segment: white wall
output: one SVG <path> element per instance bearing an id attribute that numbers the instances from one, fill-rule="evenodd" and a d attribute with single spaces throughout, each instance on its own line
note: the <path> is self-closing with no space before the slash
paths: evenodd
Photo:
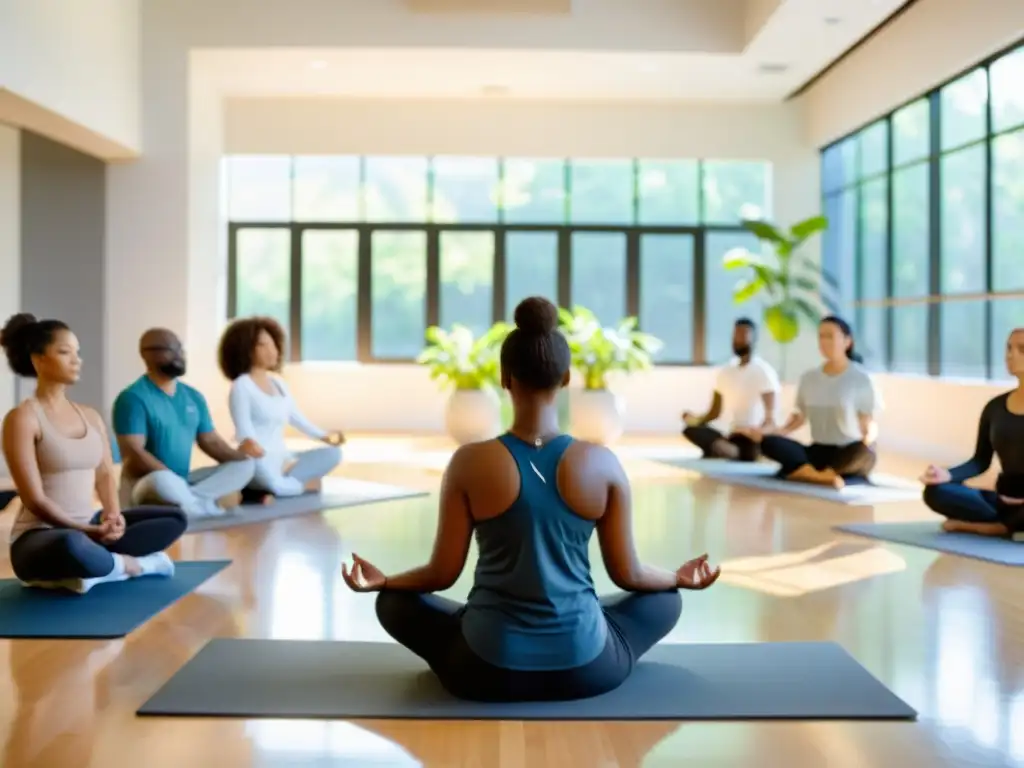
<path id="1" fill-rule="evenodd" d="M 139 101 L 140 0 L 0 0 L 0 86 L 55 114 L 119 145 L 129 152 L 140 150 Z"/>
<path id="2" fill-rule="evenodd" d="M 994 53 L 1024 37 L 1024 3 L 1020 0 L 983 0 L 979 2 L 960 0 L 921 0 L 831 71 L 804 96 L 808 140 L 813 146 L 822 147 L 933 88 Z"/>

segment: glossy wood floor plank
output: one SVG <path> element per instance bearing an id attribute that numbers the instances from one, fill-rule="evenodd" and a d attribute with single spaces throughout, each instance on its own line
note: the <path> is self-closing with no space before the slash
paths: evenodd
<path id="1" fill-rule="evenodd" d="M 853 768 L 876 766 L 996 766 L 1024 764 L 1024 571 L 833 534 L 829 527 L 839 522 L 927 518 L 917 502 L 854 508 L 725 485 L 649 461 L 651 442 L 631 440 L 620 449 L 635 485 L 637 542 L 645 558 L 668 567 L 704 550 L 725 565 L 721 584 L 706 594 L 686 595 L 683 617 L 666 642 L 835 640 L 922 714 L 919 723 L 561 723 L 380 721 L 362 722 L 254 721 L 136 718 L 133 712 L 212 637 L 386 640 L 373 618 L 373 598 L 351 594 L 340 579 L 339 562 L 354 548 L 387 570 L 406 567 L 428 556 L 436 520 L 436 498 L 406 500 L 187 537 L 174 550 L 176 558 L 233 558 L 233 566 L 122 641 L 0 641 L 0 703 L 0 766 L 42 768 L 347 765 L 446 766 L 823 766 Z M 448 447 L 440 440 L 394 437 L 354 438 L 348 447 L 343 475 L 435 490 Z M 920 470 L 916 463 L 889 462 L 884 470 L 906 474 Z M 472 577 L 469 568 L 449 594 L 464 598 Z M 598 567 L 598 589 L 611 591 L 608 577 Z M 4 551 L 0 573 L 11 574 Z"/>

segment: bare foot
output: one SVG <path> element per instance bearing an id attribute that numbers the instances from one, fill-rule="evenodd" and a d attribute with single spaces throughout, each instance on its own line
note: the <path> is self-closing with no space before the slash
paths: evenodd
<path id="1" fill-rule="evenodd" d="M 241 505 L 242 503 L 242 493 L 239 491 L 227 495 L 217 500 L 217 506 L 218 506 L 225 510 L 232 509 Z"/>
<path id="2" fill-rule="evenodd" d="M 799 482 L 821 485 L 833 485 L 838 476 L 830 470 L 822 471 L 816 469 L 810 465 L 804 465 L 789 475 L 787 479 Z M 838 478 L 841 483 L 842 478 Z"/>
<path id="3" fill-rule="evenodd" d="M 141 575 L 142 569 L 138 562 L 134 557 L 126 555 L 122 555 L 125 568 L 125 571 L 128 576 L 133 578 Z"/>
<path id="4" fill-rule="evenodd" d="M 309 493 L 319 493 L 322 489 L 322 478 L 317 478 L 306 482 L 304 487 L 305 491 Z"/>
<path id="5" fill-rule="evenodd" d="M 1006 526 L 1000 523 L 972 523 L 963 521 L 947 519 L 941 524 L 941 529 L 946 532 L 962 532 L 985 536 L 1000 537 L 1006 536 L 1009 532 Z"/>
<path id="6" fill-rule="evenodd" d="M 724 439 L 717 439 L 710 445 L 710 452 L 712 456 L 724 459 L 735 460 L 739 458 L 739 449 L 736 445 Z"/>
<path id="7" fill-rule="evenodd" d="M 270 506 L 276 501 L 276 497 L 273 494 L 267 493 L 260 497 L 260 503 L 265 506 Z"/>

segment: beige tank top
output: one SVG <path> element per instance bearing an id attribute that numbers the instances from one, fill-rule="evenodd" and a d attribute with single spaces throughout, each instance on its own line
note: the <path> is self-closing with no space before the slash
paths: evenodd
<path id="1" fill-rule="evenodd" d="M 74 406 L 85 426 L 85 434 L 77 438 L 68 437 L 59 432 L 50 422 L 40 404 L 34 398 L 29 401 L 37 416 L 40 427 L 40 437 L 35 446 L 37 460 L 44 494 L 72 519 L 81 523 L 87 523 L 95 513 L 94 497 L 95 473 L 103 459 L 104 449 L 101 435 L 92 425 L 78 406 Z M 37 517 L 22 505 L 18 511 L 11 532 L 12 541 L 27 530 L 52 527 Z"/>

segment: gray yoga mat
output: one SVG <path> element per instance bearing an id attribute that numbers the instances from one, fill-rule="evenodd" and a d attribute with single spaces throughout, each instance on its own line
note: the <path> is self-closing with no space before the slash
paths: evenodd
<path id="1" fill-rule="evenodd" d="M 869 484 L 849 484 L 841 490 L 812 484 L 785 480 L 777 477 L 778 465 L 773 462 L 738 462 L 719 459 L 683 458 L 661 460 L 666 464 L 693 471 L 729 484 L 777 492 L 807 496 L 849 505 L 864 505 L 920 499 L 922 492 L 921 484 L 881 474 L 872 474 Z"/>
<path id="2" fill-rule="evenodd" d="M 188 533 L 212 531 L 300 516 L 335 509 L 387 501 L 426 496 L 427 492 L 383 484 L 345 478 L 325 478 L 322 492 L 306 494 L 296 497 L 275 499 L 271 504 L 245 504 L 231 510 L 222 516 L 189 520 Z"/>
<path id="3" fill-rule="evenodd" d="M 568 702 L 485 704 L 457 700 L 446 693 L 422 660 L 395 643 L 217 639 L 210 642 L 137 712 L 141 715 L 211 716 L 243 718 L 489 720 L 717 720 L 756 719 L 915 719 L 916 713 L 835 643 L 708 644 L 658 645 L 647 654 L 619 689 L 595 698 Z"/>
<path id="4" fill-rule="evenodd" d="M 989 562 L 1018 567 L 1024 566 L 1024 542 L 941 530 L 939 521 L 931 522 L 854 524 L 837 526 L 834 530 L 874 539 L 917 547 Z"/>

